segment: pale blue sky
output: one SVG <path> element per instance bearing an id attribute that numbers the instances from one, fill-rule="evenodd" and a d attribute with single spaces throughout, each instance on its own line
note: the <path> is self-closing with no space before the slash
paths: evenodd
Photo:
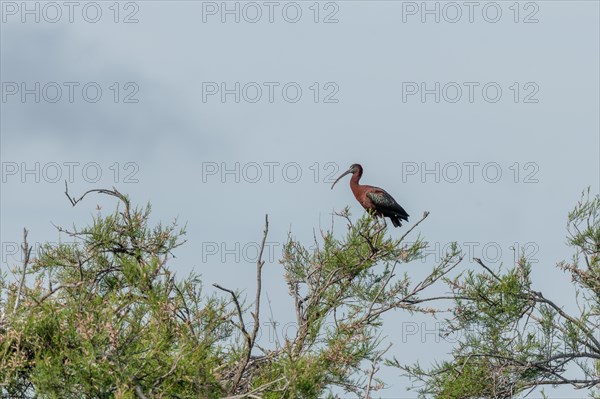
<path id="1" fill-rule="evenodd" d="M 203 275 L 208 291 L 212 282 L 253 292 L 252 249 L 262 232 L 264 213 L 270 214 L 270 240 L 276 253 L 290 231 L 309 245 L 314 229 L 329 227 L 332 211 L 350 205 L 355 217 L 363 212 L 350 193 L 347 178 L 331 192 L 329 175 L 342 173 L 352 162 L 364 165 L 364 182 L 386 188 L 409 213 L 413 224 L 426 209 L 432 214 L 419 231 L 436 248 L 457 240 L 494 265 L 513 262 L 512 243 L 528 249 L 538 261 L 535 268 L 536 285 L 561 302 L 569 299 L 568 283 L 554 265 L 571 254 L 564 245 L 566 216 L 587 185 L 599 192 L 599 2 L 585 1 L 491 2 L 478 2 L 469 21 L 469 9 L 460 2 L 461 19 L 451 24 L 457 8 L 442 2 L 427 2 L 428 8 L 440 7 L 440 22 L 431 14 L 422 15 L 421 2 L 377 1 L 301 2 L 277 2 L 269 23 L 269 8 L 258 2 L 263 18 L 251 24 L 257 10 L 240 3 L 240 23 L 229 13 L 221 23 L 221 2 L 159 1 L 120 3 L 118 17 L 112 2 L 96 2 L 102 14 L 97 24 L 85 21 L 95 18 L 96 7 L 79 3 L 69 23 L 69 9 L 61 5 L 62 19 L 52 24 L 56 10 L 40 6 L 40 23 L 21 9 L 21 2 L 3 2 L 0 46 L 2 93 L 0 130 L 2 167 L 1 212 L 2 269 L 13 263 L 10 243 L 19 241 L 24 226 L 35 243 L 59 238 L 52 225 L 87 224 L 98 202 L 112 210 L 113 202 L 94 197 L 72 209 L 63 194 L 63 179 L 55 179 L 58 164 L 63 178 L 73 170 L 72 193 L 113 185 L 139 203 L 153 202 L 155 220 L 179 219 L 188 223 L 188 243 L 178 251 L 174 267 L 182 275 L 193 269 Z M 399 312 L 387 318 L 386 332 L 399 359 L 425 364 L 448 353 L 450 344 L 409 335 L 404 344 L 402 334 L 413 321 L 433 329 L 434 321 Z M 281 277 L 281 267 L 276 260 L 265 267 L 265 286 L 277 318 L 288 322 L 292 305 Z M 414 397 L 395 370 L 383 370 L 391 386 L 382 397 Z M 210 94 L 207 89 L 233 88 L 240 81 L 239 104 L 233 95 Z M 22 83 L 35 91 L 35 82 L 40 82 L 40 103 L 29 93 L 22 102 Z M 429 265 L 421 262 L 405 266 L 409 275 L 420 276 Z M 438 81 L 440 101 L 435 103 L 435 93 L 421 97 L 406 90 L 434 89 Z M 220 250 L 237 248 L 248 248 L 238 261 Z M 579 397 L 581 393 L 561 388 L 561 396 Z M 98 86 L 103 96 L 95 103 L 89 102 Z M 434 172 L 422 176 L 423 169 L 433 170 L 439 164 L 438 182 Z M 234 169 L 238 163 L 240 172 L 221 175 L 223 169 Z M 253 104 L 257 85 L 262 91 L 262 98 Z M 291 102 L 299 86 L 303 93 L 297 102 Z M 297 23 L 289 22 L 298 10 L 303 13 Z M 103 172 L 97 183 L 91 183 L 98 168 Z M 498 87 L 503 91 L 497 102 L 492 102 Z M 138 23 L 122 23 L 126 17 L 138 19 Z M 59 86 L 63 96 L 52 104 Z M 458 86 L 463 96 L 453 104 Z M 69 84 L 73 89 L 73 103 L 69 102 Z M 269 101 L 269 87 L 273 87 L 273 103 Z M 462 267 L 476 267 L 467 259 Z M 390 234 L 403 234 L 404 226 Z M 456 179 L 457 164 L 462 175 Z"/>

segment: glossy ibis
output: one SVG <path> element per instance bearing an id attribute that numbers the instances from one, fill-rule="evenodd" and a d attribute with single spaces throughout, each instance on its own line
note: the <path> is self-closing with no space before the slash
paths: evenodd
<path id="1" fill-rule="evenodd" d="M 389 217 L 395 227 L 401 226 L 401 220 L 408 221 L 409 214 L 397 203 L 391 195 L 381 188 L 358 184 L 363 174 L 363 167 L 359 164 L 352 164 L 348 170 L 338 177 L 331 187 L 331 190 L 341 178 L 348 174 L 353 174 L 350 183 L 350 187 L 356 199 L 367 211 L 372 213 L 377 217 Z"/>

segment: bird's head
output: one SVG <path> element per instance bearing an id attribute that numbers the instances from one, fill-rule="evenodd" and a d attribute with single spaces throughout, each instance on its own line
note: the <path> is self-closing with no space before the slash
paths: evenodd
<path id="1" fill-rule="evenodd" d="M 362 175 L 362 170 L 363 172 L 362 166 L 359 164 L 355 163 L 350 166 L 348 170 L 347 170 L 337 178 L 333 184 L 332 183 L 331 189 L 333 189 L 333 188 L 338 181 L 346 175 L 349 174 L 355 174 Z"/>

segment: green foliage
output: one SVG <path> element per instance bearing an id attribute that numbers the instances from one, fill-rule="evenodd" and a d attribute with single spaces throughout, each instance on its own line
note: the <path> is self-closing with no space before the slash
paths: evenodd
<path id="1" fill-rule="evenodd" d="M 505 270 L 492 270 L 476 258 L 476 262 L 484 269 L 477 271 L 470 271 L 447 281 L 455 296 L 455 305 L 452 318 L 448 319 L 449 330 L 461 338 L 452 353 L 452 359 L 435 365 L 428 372 L 417 365 L 407 367 L 400 365 L 410 376 L 422 382 L 419 390 L 422 396 L 440 398 L 511 398 L 531 388 L 547 385 L 571 385 L 577 388 L 591 388 L 600 384 L 597 362 L 600 357 L 598 306 L 600 299 L 600 276 L 598 265 L 600 254 L 600 196 L 589 198 L 589 190 L 568 217 L 569 244 L 576 251 L 572 263 L 561 262 L 558 266 L 569 273 L 579 299 L 579 314 L 569 314 L 558 304 L 532 288 L 531 266 L 523 255 L 514 266 Z M 574 368 L 579 370 L 578 375 L 572 377 Z"/>
<path id="2" fill-rule="evenodd" d="M 58 229 L 73 239 L 75 244 L 45 245 L 36 258 L 25 257 L 20 278 L 10 283 L 3 274 L 0 279 L 0 396 L 15 398 L 140 398 L 176 398 L 261 397 L 271 399 L 322 397 L 336 387 L 363 397 L 384 386 L 374 375 L 387 348 L 382 347 L 382 315 L 396 309 L 431 312 L 430 308 L 421 307 L 428 299 L 420 295 L 461 261 L 456 247 L 423 281 L 413 283 L 400 269 L 404 263 L 421 258 L 426 243 L 420 239 L 410 245 L 387 234 L 387 228 L 367 214 L 353 223 L 347 211 L 340 216 L 347 225 L 345 236 L 339 239 L 329 230 L 309 249 L 290 236 L 281 261 L 297 318 L 298 334 L 271 348 L 262 348 L 256 342 L 256 330 L 247 327 L 244 321 L 250 315 L 259 326 L 260 287 L 257 292 L 254 312 L 249 312 L 237 292 L 214 285 L 228 294 L 221 296 L 203 294 L 200 278 L 194 275 L 176 279 L 168 266 L 173 251 L 183 243 L 184 229 L 178 229 L 177 224 L 149 226 L 150 207 L 131 208 L 129 199 L 115 190 L 91 190 L 116 197 L 120 202 L 115 212 L 107 215 L 97 214 L 88 228 Z M 361 367 L 371 363 L 369 379 Z M 259 283 L 263 262 L 259 260 L 257 269 Z M 28 253 L 26 235 L 23 250 Z"/>
<path id="3" fill-rule="evenodd" d="M 312 252 L 291 237 L 284 249 L 282 262 L 286 271 L 285 279 L 295 303 L 296 322 L 300 327 L 295 339 L 284 342 L 282 347 L 292 361 L 306 353 L 315 354 L 319 360 L 315 364 L 324 366 L 322 380 L 324 386 L 336 385 L 358 395 L 366 382 L 355 377 L 361 374 L 361 364 L 366 358 L 378 364 L 382 356 L 381 318 L 384 313 L 397 309 L 425 312 L 431 312 L 430 308 L 420 307 L 427 299 L 419 297 L 421 293 L 440 279 L 459 263 L 461 258 L 456 246 L 431 272 L 424 280 L 414 284 L 405 273 L 398 277 L 398 269 L 403 263 L 422 258 L 422 251 L 427 244 L 419 238 L 412 244 L 403 243 L 404 237 L 397 239 L 386 234 L 386 230 L 368 214 L 353 223 L 346 209 L 340 216 L 347 222 L 347 231 L 344 239 L 339 239 L 330 231 L 322 232 L 320 241 L 316 239 Z"/>
<path id="4" fill-rule="evenodd" d="M 174 223 L 149 227 L 150 206 L 132 209 L 128 198 L 115 191 L 98 190 L 118 198 L 120 203 L 113 214 L 97 214 L 87 228 L 60 231 L 74 239 L 76 244 L 45 245 L 36 258 L 30 258 L 25 236 L 24 259 L 18 280 L 10 283 L 5 274 L 0 275 L 0 396 L 14 398 L 180 398 L 259 397 L 267 399 L 316 399 L 340 390 L 365 398 L 386 385 L 375 376 L 381 365 L 399 367 L 423 384 L 418 388 L 423 396 L 443 399 L 464 398 L 511 398 L 539 385 L 571 384 L 577 388 L 589 388 L 600 385 L 600 343 L 597 336 L 600 307 L 600 197 L 583 197 L 568 217 L 568 243 L 574 250 L 573 261 L 559 263 L 577 289 L 578 313 L 571 314 L 533 287 L 531 266 L 524 256 L 512 267 L 493 270 L 476 258 L 478 266 L 450 279 L 449 274 L 463 258 L 456 245 L 419 281 L 411 281 L 402 265 L 422 258 L 427 243 L 419 237 L 411 243 L 404 242 L 413 229 L 395 239 L 380 222 L 367 214 L 353 221 L 346 210 L 338 215 L 346 227 L 342 236 L 324 230 L 310 247 L 289 236 L 281 259 L 297 325 L 297 334 L 275 341 L 275 348 L 265 348 L 256 343 L 256 330 L 244 324 L 249 317 L 259 326 L 262 259 L 257 264 L 258 283 L 253 312 L 248 310 L 238 292 L 216 285 L 225 295 L 206 295 L 198 275 L 176 278 L 168 266 L 173 251 L 184 242 L 185 231 Z M 448 320 L 448 331 L 461 337 L 449 360 L 437 362 L 430 371 L 383 358 L 389 347 L 382 332 L 384 314 L 395 311 L 434 313 L 436 300 L 453 300 L 452 316 Z M 426 290 L 443 280 L 451 291 L 451 296 L 426 297 Z M 565 373 L 580 370 L 576 378 Z"/>
<path id="5" fill-rule="evenodd" d="M 373 375 L 382 363 L 398 367 L 422 382 L 421 394 L 443 399 L 491 397 L 510 398 L 538 385 L 571 384 L 579 389 L 600 384 L 600 343 L 596 336 L 600 306 L 600 197 L 583 197 L 568 217 L 568 243 L 576 250 L 571 263 L 559 262 L 559 267 L 569 274 L 581 300 L 578 314 L 571 314 L 532 287 L 530 263 L 523 257 L 510 269 L 492 270 L 477 258 L 480 267 L 449 279 L 448 274 L 462 259 L 456 245 L 423 280 L 414 283 L 400 268 L 406 263 L 421 258 L 427 244 L 419 237 L 413 244 L 404 243 L 405 235 L 397 239 L 387 234 L 387 228 L 367 214 L 353 222 L 347 210 L 339 215 L 348 227 L 340 239 L 331 231 L 323 231 L 310 249 L 290 236 L 281 258 L 299 332 L 268 349 L 257 346 L 256 332 L 243 324 L 248 315 L 237 292 L 218 287 L 230 294 L 227 298 L 203 294 L 199 276 L 176 279 L 167 266 L 173 250 L 183 243 L 184 230 L 175 223 L 149 227 L 150 207 L 131 209 L 129 200 L 116 191 L 103 191 L 120 199 L 120 205 L 113 214 L 96 216 L 88 228 L 61 231 L 74 239 L 76 244 L 45 245 L 37 258 L 30 260 L 25 238 L 23 274 L 19 281 L 9 283 L 5 275 L 0 276 L 0 395 L 17 398 L 210 398 L 253 395 L 273 399 L 321 397 L 337 387 L 362 398 L 385 385 Z M 382 360 L 387 350 L 382 333 L 382 316 L 389 311 L 433 312 L 437 309 L 423 306 L 444 297 L 428 298 L 422 294 L 441 279 L 449 285 L 455 305 L 447 328 L 461 337 L 449 361 L 439 362 L 429 372 L 418 366 L 403 366 L 396 360 Z M 259 288 L 252 320 L 259 324 Z M 573 379 L 564 373 L 578 366 L 581 375 Z M 260 282 L 262 262 L 256 266 Z M 362 370 L 366 362 L 372 369 Z"/>
<path id="6" fill-rule="evenodd" d="M 222 362 L 223 353 L 215 343 L 229 337 L 231 329 L 222 318 L 226 311 L 227 302 L 214 298 L 202 298 L 199 279 L 193 275 L 178 283 L 166 267 L 170 252 L 181 244 L 182 230 L 177 230 L 176 224 L 148 228 L 149 207 L 130 210 L 128 199 L 122 198 L 126 209 L 104 217 L 97 215 L 90 227 L 66 233 L 77 240 L 77 244 L 46 245 L 27 271 L 27 277 L 36 283 L 23 289 L 21 305 L 13 311 L 18 291 L 16 284 L 4 284 L 3 323 L 0 345 L 0 392 L 10 397 L 85 398 L 134 398 L 135 391 L 158 398 L 176 393 L 181 397 L 216 397 L 223 392 L 211 370 Z"/>

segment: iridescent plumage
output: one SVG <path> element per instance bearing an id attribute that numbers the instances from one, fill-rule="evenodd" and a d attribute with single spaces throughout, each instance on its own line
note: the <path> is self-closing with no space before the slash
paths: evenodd
<path id="1" fill-rule="evenodd" d="M 378 217 L 389 217 L 395 227 L 401 226 L 401 221 L 408 221 L 408 214 L 394 199 L 391 195 L 384 190 L 380 188 L 372 186 L 359 184 L 363 171 L 361 164 L 353 164 L 348 170 L 338 177 L 338 178 L 333 184 L 331 188 L 344 176 L 351 173 L 352 177 L 350 181 L 350 186 L 353 193 L 358 202 L 368 211 L 373 212 Z"/>

